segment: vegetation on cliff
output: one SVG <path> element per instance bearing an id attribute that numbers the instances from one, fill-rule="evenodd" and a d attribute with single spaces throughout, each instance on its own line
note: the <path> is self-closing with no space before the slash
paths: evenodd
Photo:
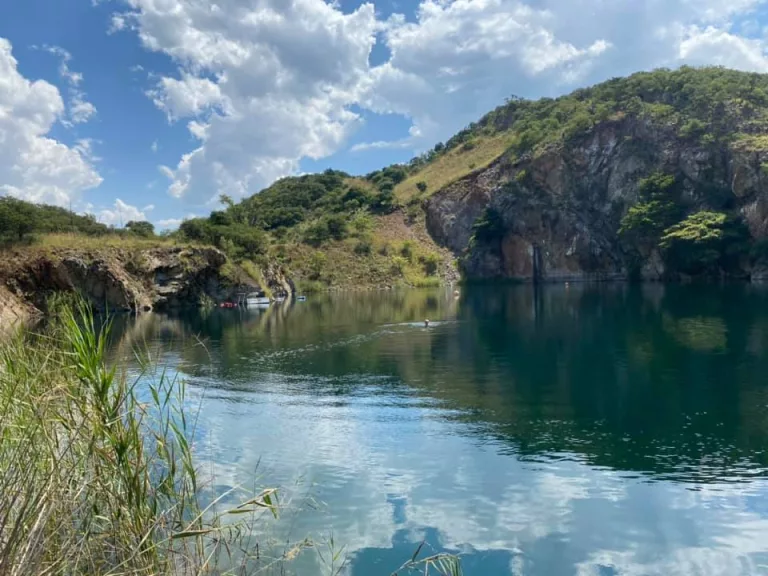
<path id="1" fill-rule="evenodd" d="M 436 279 L 450 269 L 450 259 L 438 250 L 424 230 L 424 202 L 437 193 L 500 160 L 510 163 L 524 163 L 545 154 L 575 146 L 599 126 L 632 118 L 669 131 L 682 146 L 711 151 L 724 146 L 742 149 L 759 149 L 768 129 L 768 76 L 716 68 L 683 67 L 677 70 L 663 69 L 615 79 L 554 99 L 526 100 L 514 97 L 449 139 L 403 165 L 390 166 L 359 179 L 337 171 L 284 179 L 238 204 L 223 196 L 226 208 L 206 218 L 185 222 L 179 233 L 186 238 L 213 243 L 236 257 L 276 258 L 286 264 L 298 278 L 328 285 L 357 283 L 372 284 L 402 281 L 418 283 L 430 278 L 424 267 L 399 260 L 400 243 L 406 240 L 413 242 L 423 258 L 442 259 Z M 695 207 L 685 195 L 687 183 L 679 174 L 656 170 L 636 175 L 637 205 L 631 202 L 623 209 L 624 221 L 617 221 L 613 233 L 615 242 L 623 245 L 628 268 L 638 267 L 651 250 L 661 250 L 671 266 L 685 272 L 711 270 L 711 266 L 680 257 L 680 244 L 659 243 L 667 230 L 698 210 L 713 210 L 727 215 L 726 222 L 736 222 L 733 195 L 713 177 L 703 204 Z M 528 204 L 538 201 L 531 171 L 521 168 L 515 172 L 515 189 L 529 193 Z M 384 238 L 382 222 L 390 224 L 395 213 L 413 233 L 408 237 Z M 499 217 L 492 223 L 486 218 L 478 222 L 475 231 L 503 237 L 510 224 Z M 729 240 L 717 250 L 732 261 L 741 257 L 728 242 L 744 243 L 728 233 Z M 633 154 L 640 158 L 657 153 L 638 139 Z M 489 239 L 477 237 L 487 245 Z"/>
<path id="2" fill-rule="evenodd" d="M 503 163 L 504 168 L 485 177 L 487 192 L 501 191 L 513 198 L 517 215 L 545 208 L 552 215 L 576 209 L 582 225 L 599 226 L 603 244 L 619 247 L 607 258 L 637 272 L 651 253 L 660 252 L 669 271 L 700 274 L 734 269 L 750 250 L 753 258 L 764 259 L 755 226 L 750 226 L 751 240 L 739 222 L 742 202 L 731 189 L 732 167 L 717 165 L 727 150 L 758 154 L 768 147 L 768 75 L 713 68 L 683 67 L 677 70 L 663 69 L 615 79 L 559 97 L 531 101 L 515 97 L 407 164 L 391 166 L 359 178 L 332 169 L 319 174 L 285 178 L 239 203 L 222 195 L 223 207 L 205 218 L 186 220 L 175 235 L 180 241 L 215 245 L 236 262 L 249 262 L 261 269 L 275 261 L 306 287 L 424 285 L 455 278 L 454 257 L 427 233 L 425 210 L 432 198 Z M 31 235 L 61 231 L 135 238 L 155 238 L 150 223 L 129 222 L 123 230 L 109 229 L 89 217 L 50 207 L 36 207 L 7 198 L 0 203 L 0 236 L 12 243 Z M 682 254 L 684 247 L 670 229 L 701 211 L 725 215 L 722 243 L 700 252 L 700 242 L 687 242 L 698 257 Z M 476 250 L 493 249 L 501 259 L 501 241 L 515 225 L 501 206 L 491 205 L 493 212 L 471 209 L 465 228 L 474 230 Z M 621 137 L 611 148 L 593 152 L 604 157 L 592 160 L 586 150 L 580 162 L 596 162 L 603 175 L 579 174 L 589 167 L 569 163 L 574 152 L 600 130 L 623 125 Z M 552 160 L 540 160 L 548 156 L 563 157 L 567 169 L 557 177 L 573 179 L 556 195 L 547 190 Z M 631 158 L 637 166 L 628 183 L 606 182 L 618 162 Z M 699 169 L 695 183 L 675 158 L 688 153 L 690 166 L 707 156 L 715 164 Z M 581 256 L 577 266 L 605 266 L 605 257 Z M 749 167 L 741 168 L 747 179 L 763 178 Z M 661 150 L 659 146 L 670 146 L 671 137 L 675 150 Z M 585 249 L 606 252 L 605 246 Z M 603 187 L 623 186 L 618 192 Z M 521 231 L 528 241 L 532 231 Z"/>
<path id="3" fill-rule="evenodd" d="M 402 283 L 419 286 L 436 284 L 451 268 L 451 257 L 431 241 L 423 227 L 423 214 L 418 206 L 410 212 L 398 203 L 394 190 L 407 176 L 405 167 L 395 166 L 372 174 L 365 178 L 355 178 L 345 173 L 331 170 L 319 174 L 281 179 L 265 190 L 238 203 L 225 196 L 221 199 L 226 208 L 212 213 L 210 217 L 187 220 L 181 225 L 178 235 L 185 240 L 208 243 L 217 246 L 235 260 L 251 259 L 258 264 L 274 262 L 284 266 L 292 278 L 306 290 L 336 286 L 382 286 Z"/>

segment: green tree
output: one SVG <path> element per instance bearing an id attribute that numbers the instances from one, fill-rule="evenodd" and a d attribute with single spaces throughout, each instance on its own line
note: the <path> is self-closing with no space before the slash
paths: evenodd
<path id="1" fill-rule="evenodd" d="M 155 229 L 153 224 L 147 221 L 129 221 L 125 227 L 133 234 L 143 237 L 149 237 L 154 236 Z"/>
<path id="2" fill-rule="evenodd" d="M 0 235 L 14 237 L 19 241 L 34 230 L 36 226 L 35 215 L 33 206 L 25 202 L 9 198 L 0 200 Z"/>
<path id="3" fill-rule="evenodd" d="M 689 274 L 699 274 L 714 273 L 721 269 L 727 269 L 733 267 L 738 259 L 745 255 L 748 250 L 749 233 L 742 222 L 723 213 L 708 211 L 700 211 L 689 216 L 683 221 L 668 228 L 661 237 L 660 246 L 668 263 L 673 270 Z"/>

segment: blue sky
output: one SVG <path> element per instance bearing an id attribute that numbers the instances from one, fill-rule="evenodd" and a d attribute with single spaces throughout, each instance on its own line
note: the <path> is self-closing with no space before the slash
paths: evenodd
<path id="1" fill-rule="evenodd" d="M 389 0 L 376 2 L 303 0 L 26 0 L 0 3 L 0 193 L 70 206 L 112 224 L 143 217 L 163 227 L 174 227 L 182 218 L 211 211 L 220 192 L 239 197 L 255 193 L 280 176 L 335 167 L 358 175 L 409 158 L 443 140 L 514 93 L 526 97 L 553 96 L 590 83 L 642 69 L 683 64 L 716 64 L 767 72 L 765 2 L 761 0 L 614 0 Z"/>

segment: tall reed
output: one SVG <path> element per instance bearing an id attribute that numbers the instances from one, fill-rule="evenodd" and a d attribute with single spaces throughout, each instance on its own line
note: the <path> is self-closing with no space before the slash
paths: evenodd
<path id="1" fill-rule="evenodd" d="M 203 508 L 190 443 L 189 420 L 184 408 L 184 384 L 161 372 L 156 378 L 130 378 L 106 362 L 109 321 L 99 328 L 88 305 L 65 305 L 41 335 L 20 334 L 0 346 L 0 576 L 40 574 L 63 575 L 180 575 L 224 572 L 215 566 L 246 531 L 240 523 L 223 520 L 226 514 L 251 517 L 265 510 L 276 514 L 276 494 L 269 489 L 236 509 L 214 514 L 214 505 Z"/>

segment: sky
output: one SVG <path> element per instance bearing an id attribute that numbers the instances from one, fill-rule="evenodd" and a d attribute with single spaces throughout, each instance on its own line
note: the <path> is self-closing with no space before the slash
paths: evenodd
<path id="1" fill-rule="evenodd" d="M 557 95 L 616 76 L 661 67 L 716 64 L 749 71 L 768 72 L 768 0 L 336 0 L 0 0 L 0 193 L 95 214 L 100 221 L 118 226 L 130 220 L 149 220 L 160 228 L 173 228 L 186 218 L 216 210 L 222 192 L 238 199 L 258 192 L 279 177 L 334 168 L 358 175 L 407 159 L 434 146 L 513 95 L 531 98 Z"/>

